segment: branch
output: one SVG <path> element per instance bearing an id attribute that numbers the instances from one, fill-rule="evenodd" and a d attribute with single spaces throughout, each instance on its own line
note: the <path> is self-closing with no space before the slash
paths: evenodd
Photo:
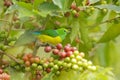
<path id="1" fill-rule="evenodd" d="M 93 28 L 97 26 L 98 25 L 104 24 L 105 23 L 109 23 L 115 20 L 120 18 L 120 16 L 118 17 L 116 17 L 102 22 L 95 24 L 94 23 L 91 27 L 90 25 L 89 28 Z"/>
<path id="2" fill-rule="evenodd" d="M 17 59 L 12 55 L 10 55 L 1 50 L 0 49 L 0 54 L 5 55 L 14 61 L 18 63 L 21 63 L 17 60 L 19 59 Z"/>

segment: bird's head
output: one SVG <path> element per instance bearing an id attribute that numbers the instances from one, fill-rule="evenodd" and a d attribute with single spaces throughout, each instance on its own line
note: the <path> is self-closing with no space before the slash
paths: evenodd
<path id="1" fill-rule="evenodd" d="M 64 28 L 61 28 L 56 30 L 58 34 L 62 39 L 62 40 L 65 39 L 66 36 L 69 31 L 68 30 Z"/>

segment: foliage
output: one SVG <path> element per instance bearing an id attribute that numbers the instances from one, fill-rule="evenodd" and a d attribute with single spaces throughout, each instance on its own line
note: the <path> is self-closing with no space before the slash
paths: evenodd
<path id="1" fill-rule="evenodd" d="M 119 43 L 120 38 L 119 36 L 120 32 L 119 30 L 120 26 L 119 21 L 120 23 L 120 0 L 2 0 L 0 4 L 0 68 L 3 68 L 10 73 L 11 77 L 12 80 L 15 80 L 19 78 L 20 80 L 23 79 L 28 80 L 24 76 L 28 75 L 32 75 L 30 74 L 24 73 L 23 71 L 14 69 L 15 68 L 9 68 L 9 64 L 7 63 L 11 62 L 14 63 L 14 62 L 23 64 L 21 60 L 17 59 L 17 57 L 21 55 L 22 56 L 26 53 L 34 53 L 38 55 L 40 57 L 49 57 L 49 55 L 45 53 L 41 47 L 40 46 L 44 47 L 44 46 L 49 45 L 45 43 L 41 44 L 37 39 L 36 41 L 36 37 L 28 33 L 31 31 L 38 31 L 51 29 L 54 30 L 58 29 L 63 28 L 67 29 L 69 33 L 67 35 L 63 41 L 62 42 L 63 45 L 65 45 L 69 42 L 72 46 L 76 46 L 80 52 L 84 52 L 86 53 L 86 57 L 84 57 L 91 60 L 95 63 L 94 64 L 105 67 L 112 67 L 115 74 L 118 79 L 120 78 L 119 61 L 120 53 L 119 55 L 120 41 Z M 115 77 L 109 68 L 103 68 L 99 67 L 98 71 L 93 72 L 85 71 L 82 73 L 80 73 L 76 71 L 70 71 L 66 72 L 66 71 L 61 72 L 60 76 L 56 78 L 56 76 L 51 73 L 47 74 L 43 79 L 44 80 L 52 80 L 52 76 L 55 80 L 67 80 L 70 75 L 75 75 L 71 77 L 71 80 L 73 80 L 73 78 L 77 80 L 81 79 L 82 80 L 98 80 L 102 78 L 102 80 L 115 80 Z M 16 73 L 20 76 L 12 77 L 17 74 Z M 71 73 L 75 73 L 76 74 L 71 74 Z M 56 45 L 52 45 L 53 47 Z"/>

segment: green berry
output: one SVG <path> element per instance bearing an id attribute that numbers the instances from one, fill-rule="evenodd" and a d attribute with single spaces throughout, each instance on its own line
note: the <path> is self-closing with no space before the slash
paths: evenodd
<path id="1" fill-rule="evenodd" d="M 77 70 L 79 69 L 79 66 L 77 64 L 73 64 L 75 65 L 72 65 L 72 69 Z"/>
<path id="2" fill-rule="evenodd" d="M 43 65 L 44 68 L 47 68 L 48 66 L 47 62 L 46 64 L 45 62 Z"/>
<path id="3" fill-rule="evenodd" d="M 78 61 L 77 63 L 80 67 L 83 63 L 81 61 Z"/>
<path id="4" fill-rule="evenodd" d="M 74 51 L 73 55 L 74 54 L 76 57 L 79 53 L 79 51 Z"/>
<path id="5" fill-rule="evenodd" d="M 54 66 L 54 63 L 52 62 L 50 62 L 48 66 L 50 67 Z"/>
<path id="6" fill-rule="evenodd" d="M 58 71 L 57 70 L 56 75 L 59 75 L 60 73 L 60 71 Z"/>
<path id="7" fill-rule="evenodd" d="M 58 61 L 57 65 L 58 64 L 60 66 L 64 63 L 62 61 Z"/>
<path id="8" fill-rule="evenodd" d="M 72 64 L 73 63 L 68 63 L 66 66 L 69 68 L 71 68 Z"/>
<path id="9" fill-rule="evenodd" d="M 88 66 L 88 69 L 91 70 L 95 71 L 96 70 L 96 66 Z"/>
<path id="10" fill-rule="evenodd" d="M 70 57 L 67 57 L 63 60 L 66 62 L 70 62 Z"/>
<path id="11" fill-rule="evenodd" d="M 25 67 L 25 71 L 30 71 L 32 69 L 29 67 Z"/>
<path id="12" fill-rule="evenodd" d="M 32 63 L 32 68 L 37 68 L 37 64 L 36 63 Z"/>
<path id="13" fill-rule="evenodd" d="M 54 70 L 58 70 L 59 69 L 58 65 L 55 65 L 53 66 Z"/>
<path id="14" fill-rule="evenodd" d="M 92 62 L 90 61 L 86 62 L 89 64 L 87 65 L 92 65 Z"/>
<path id="15" fill-rule="evenodd" d="M 76 58 L 78 61 L 82 59 L 82 57 L 78 55 L 77 57 L 76 55 Z"/>
<path id="16" fill-rule="evenodd" d="M 77 60 L 74 58 L 70 61 L 75 64 L 76 62 L 77 64 Z"/>
<path id="17" fill-rule="evenodd" d="M 70 57 L 71 59 L 76 57 L 75 56 L 75 55 L 72 54 Z"/>
<path id="18" fill-rule="evenodd" d="M 42 70 L 43 68 L 40 64 L 37 68 L 38 70 Z"/>

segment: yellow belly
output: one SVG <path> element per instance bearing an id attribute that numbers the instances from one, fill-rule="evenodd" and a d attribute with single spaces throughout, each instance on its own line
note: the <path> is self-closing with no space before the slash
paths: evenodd
<path id="1" fill-rule="evenodd" d="M 59 36 L 55 37 L 51 37 L 46 35 L 39 35 L 38 38 L 41 42 L 45 43 L 54 44 L 55 45 L 63 41 L 61 39 Z"/>

